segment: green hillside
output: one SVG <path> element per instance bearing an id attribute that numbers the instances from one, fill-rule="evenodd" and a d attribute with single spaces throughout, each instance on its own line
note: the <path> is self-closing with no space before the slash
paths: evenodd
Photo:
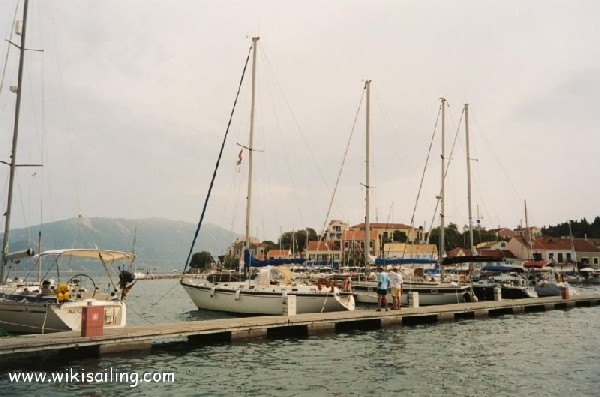
<path id="1" fill-rule="evenodd" d="M 134 249 L 137 256 L 136 262 L 138 269 L 147 269 L 161 271 L 183 270 L 197 224 L 156 218 L 143 219 L 85 218 L 81 217 L 44 224 L 40 227 L 34 227 L 10 230 L 10 251 L 17 251 L 31 247 L 38 253 L 38 233 L 42 232 L 42 250 L 68 248 L 100 248 L 127 251 Z M 194 248 L 194 252 L 209 251 L 213 256 L 222 255 L 225 249 L 237 238 L 236 234 L 213 224 L 204 224 Z"/>

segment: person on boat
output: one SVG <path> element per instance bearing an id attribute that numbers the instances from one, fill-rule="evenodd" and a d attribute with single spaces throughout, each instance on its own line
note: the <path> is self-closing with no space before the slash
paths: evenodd
<path id="1" fill-rule="evenodd" d="M 396 267 L 395 267 L 390 270 L 389 277 L 393 302 L 392 305 L 392 310 L 400 310 L 401 303 L 400 302 L 402 292 L 402 288 L 403 278 Z"/>
<path id="2" fill-rule="evenodd" d="M 388 287 L 390 280 L 388 273 L 384 271 L 383 267 L 379 267 L 378 270 L 377 280 L 378 282 L 377 292 L 378 296 L 378 306 L 377 311 L 381 311 L 381 308 L 385 308 L 386 311 L 390 310 L 387 306 L 387 299 Z"/>

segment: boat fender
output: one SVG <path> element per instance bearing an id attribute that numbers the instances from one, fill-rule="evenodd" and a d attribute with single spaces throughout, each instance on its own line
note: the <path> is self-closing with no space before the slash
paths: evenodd
<path id="1" fill-rule="evenodd" d="M 57 291 L 57 297 L 59 302 L 62 302 L 66 300 L 69 300 L 71 296 L 70 295 L 69 288 L 67 284 L 63 283 L 58 286 Z"/>
<path id="2" fill-rule="evenodd" d="M 322 289 L 322 285 L 323 279 L 318 279 L 317 284 L 317 288 L 320 292 Z"/>
<path id="3" fill-rule="evenodd" d="M 336 280 L 332 280 L 330 286 L 330 292 L 334 292 L 335 288 L 337 287 L 337 282 Z"/>

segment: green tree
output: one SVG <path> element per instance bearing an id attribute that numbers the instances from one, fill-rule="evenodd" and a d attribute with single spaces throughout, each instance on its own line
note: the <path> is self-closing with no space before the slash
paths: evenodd
<path id="1" fill-rule="evenodd" d="M 280 239 L 280 244 L 283 249 L 289 249 L 295 252 L 300 252 L 304 251 L 307 244 L 307 230 L 308 232 L 308 241 L 314 241 L 319 240 L 315 230 L 311 228 L 307 228 L 302 230 L 296 231 L 285 232 L 281 234 Z"/>
<path id="2" fill-rule="evenodd" d="M 406 243 L 408 241 L 408 237 L 405 232 L 403 232 L 399 230 L 395 230 L 393 233 L 393 241 L 402 243 Z"/>
<path id="3" fill-rule="evenodd" d="M 207 269 L 211 267 L 214 262 L 212 255 L 208 251 L 203 251 L 198 253 L 198 252 L 193 254 L 191 259 L 190 266 L 192 268 Z"/>

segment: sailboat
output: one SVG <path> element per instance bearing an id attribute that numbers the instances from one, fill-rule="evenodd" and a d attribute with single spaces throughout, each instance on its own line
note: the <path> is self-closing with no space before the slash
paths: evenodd
<path id="1" fill-rule="evenodd" d="M 553 261 L 547 261 L 543 259 L 541 253 L 532 251 L 535 243 L 532 238 L 528 220 L 527 205 L 525 201 L 525 218 L 528 237 L 529 255 L 532 259 L 524 261 L 522 264 L 524 268 L 528 269 L 529 273 L 529 277 L 532 281 L 533 287 L 538 297 L 559 296 L 563 295 L 563 290 L 569 296 L 578 293 L 567 281 L 561 279 L 563 275 L 555 274 L 555 269 L 551 266 Z"/>
<path id="2" fill-rule="evenodd" d="M 277 315 L 298 313 L 311 313 L 354 310 L 354 297 L 350 292 L 341 290 L 334 285 L 325 286 L 300 284 L 293 280 L 290 268 L 283 266 L 273 266 L 269 261 L 261 262 L 253 258 L 250 248 L 250 216 L 252 193 L 252 169 L 256 68 L 256 56 L 259 37 L 252 37 L 252 93 L 248 155 L 249 159 L 248 188 L 246 207 L 246 220 L 244 258 L 244 275 L 253 267 L 260 270 L 244 281 L 232 281 L 220 282 L 216 280 L 211 281 L 207 278 L 182 278 L 180 283 L 198 309 L 228 312 L 236 314 L 253 315 Z M 295 309 L 290 310 L 294 305 L 290 302 L 295 302 Z"/>
<path id="3" fill-rule="evenodd" d="M 401 305 L 409 305 L 409 293 L 413 292 L 418 293 L 420 305 L 432 305 L 460 303 L 465 301 L 465 296 L 470 290 L 470 286 L 459 285 L 458 283 L 422 282 L 404 281 L 402 290 Z M 366 192 L 365 233 L 365 261 L 372 261 L 377 266 L 383 267 L 409 265 L 434 265 L 438 262 L 432 259 L 392 258 L 374 258 L 370 256 L 369 199 L 369 159 L 370 153 L 369 146 L 370 124 L 370 79 L 365 83 L 366 97 L 366 177 L 365 188 Z M 377 303 L 377 283 L 370 281 L 360 281 L 352 284 L 352 289 L 356 296 L 356 302 L 361 303 L 372 304 Z M 392 302 L 392 295 L 388 292 L 388 301 Z M 446 103 L 444 99 L 442 106 Z"/>
<path id="4" fill-rule="evenodd" d="M 497 262 L 497 258 L 488 258 L 484 256 L 478 255 L 474 242 L 473 233 L 473 223 L 471 199 L 471 183 L 469 133 L 468 103 L 464 107 L 465 122 L 466 144 L 467 175 L 468 179 L 468 224 L 470 251 L 472 255 L 465 257 L 452 258 L 454 263 L 470 263 L 471 267 L 475 263 L 489 263 L 479 269 L 479 279 L 472 279 L 472 289 L 477 299 L 484 300 L 494 300 L 496 288 L 500 288 L 501 297 L 507 299 L 515 299 L 536 297 L 535 291 L 524 283 L 521 276 L 517 275 L 516 270 L 509 266 L 494 264 L 490 264 L 489 262 Z"/>
<path id="5" fill-rule="evenodd" d="M 131 287 L 132 276 L 124 267 L 120 274 L 118 283 L 113 283 L 113 289 L 105 293 L 100 292 L 94 279 L 89 275 L 80 273 L 63 282 L 60 278 L 59 258 L 94 258 L 102 263 L 102 269 L 107 271 L 115 261 L 125 260 L 132 263 L 134 255 L 118 251 L 94 249 L 75 249 L 47 251 L 34 257 L 35 262 L 38 267 L 38 280 L 34 282 L 15 280 L 10 281 L 8 277 L 9 263 L 16 263 L 34 255 L 32 249 L 16 252 L 9 252 L 10 225 L 12 209 L 12 199 L 16 168 L 24 165 L 16 163 L 23 70 L 26 36 L 28 0 L 24 0 L 22 28 L 16 33 L 21 36 L 18 80 L 11 158 L 10 162 L 3 162 L 10 167 L 9 175 L 8 194 L 0 269 L 0 328 L 12 333 L 43 333 L 81 329 L 83 307 L 92 306 L 100 306 L 104 308 L 103 326 L 107 328 L 125 327 L 126 321 L 125 297 L 127 288 Z M 47 272 L 41 280 L 42 258 L 54 258 L 50 268 L 56 270 L 56 282 Z"/>

